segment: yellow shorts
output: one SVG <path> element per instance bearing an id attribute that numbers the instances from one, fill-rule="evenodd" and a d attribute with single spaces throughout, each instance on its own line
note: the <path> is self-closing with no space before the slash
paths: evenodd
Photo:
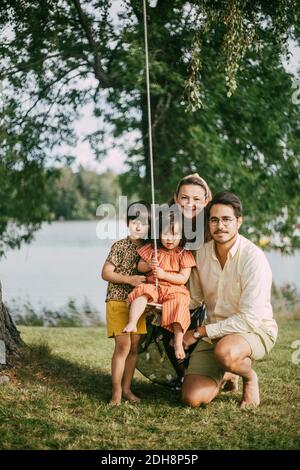
<path id="1" fill-rule="evenodd" d="M 215 358 L 214 353 L 215 347 L 219 340 L 220 339 L 214 340 L 210 343 L 200 339 L 192 353 L 188 368 L 185 372 L 185 375 L 195 374 L 209 377 L 213 379 L 217 384 L 219 386 L 223 378 L 225 371 L 219 364 Z M 254 333 L 236 333 L 247 341 L 251 349 L 251 359 L 258 360 L 262 359 L 267 354 L 268 354 L 274 345 L 275 340 L 260 328 Z"/>
<path id="2" fill-rule="evenodd" d="M 137 331 L 134 333 L 124 333 L 122 332 L 124 328 L 127 324 L 129 320 L 129 307 L 126 301 L 121 301 L 109 300 L 106 304 L 106 315 L 107 337 L 113 337 L 125 334 L 147 334 L 145 317 L 144 313 L 140 318 L 137 324 Z"/>

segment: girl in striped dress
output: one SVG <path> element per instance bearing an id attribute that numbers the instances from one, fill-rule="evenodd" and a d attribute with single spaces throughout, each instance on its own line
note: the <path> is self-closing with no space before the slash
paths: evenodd
<path id="1" fill-rule="evenodd" d="M 137 250 L 141 258 L 137 267 L 139 272 L 147 273 L 146 278 L 146 283 L 139 285 L 129 294 L 128 298 L 130 305 L 129 322 L 122 332 L 135 332 L 137 327 L 137 323 L 149 302 L 162 303 L 162 319 L 161 326 L 166 329 L 174 332 L 174 345 L 175 355 L 177 359 L 184 359 L 185 355 L 183 344 L 183 336 L 190 324 L 190 314 L 189 309 L 190 297 L 189 292 L 185 285 L 191 273 L 191 268 L 196 265 L 195 260 L 191 252 L 184 249 L 185 242 L 182 232 L 181 218 L 172 217 L 172 213 L 167 223 L 161 223 L 159 229 L 159 235 L 157 255 L 157 261 L 154 257 L 155 253 L 152 243 L 147 244 Z M 156 279 L 158 279 L 158 286 L 156 286 Z"/>

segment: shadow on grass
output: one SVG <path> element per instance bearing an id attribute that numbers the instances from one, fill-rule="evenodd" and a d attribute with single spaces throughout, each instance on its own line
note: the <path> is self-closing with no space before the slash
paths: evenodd
<path id="1" fill-rule="evenodd" d="M 78 393 L 85 393 L 88 397 L 107 404 L 111 396 L 111 374 L 101 369 L 97 369 L 70 361 L 52 353 L 48 343 L 39 343 L 30 346 L 23 350 L 22 355 L 17 366 L 17 376 L 25 383 L 40 383 L 52 387 L 66 388 L 68 390 L 71 388 Z M 134 380 L 133 385 L 133 389 L 142 399 L 145 404 L 151 405 L 158 402 L 173 405 L 181 405 L 180 392 L 148 382 L 138 381 Z"/>
<path id="2" fill-rule="evenodd" d="M 71 388 L 77 392 L 84 393 L 91 397 L 105 402 L 109 399 L 111 386 L 111 376 L 105 371 L 72 362 L 52 353 L 50 348 L 47 343 L 39 343 L 30 346 L 23 350 L 17 369 L 17 374 L 23 382 L 39 382 L 44 385 L 69 389 Z"/>
<path id="3" fill-rule="evenodd" d="M 111 374 L 101 369 L 97 369 L 70 361 L 52 353 L 48 343 L 39 343 L 26 348 L 23 352 L 22 357 L 17 367 L 18 375 L 23 382 L 39 382 L 44 385 L 69 389 L 71 388 L 78 393 L 84 393 L 89 397 L 103 403 L 108 403 L 111 396 Z M 185 407 L 181 400 L 181 392 L 161 385 L 155 384 L 150 381 L 145 382 L 138 380 L 133 380 L 133 390 L 142 400 L 145 405 L 166 405 L 174 407 Z M 221 392 L 214 401 L 233 402 L 239 403 L 240 399 L 240 393 L 236 394 Z M 240 382 L 240 390 L 241 392 L 241 380 Z"/>

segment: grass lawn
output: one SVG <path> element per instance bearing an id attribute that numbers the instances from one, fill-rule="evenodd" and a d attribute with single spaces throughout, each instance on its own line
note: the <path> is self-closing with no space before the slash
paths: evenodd
<path id="1" fill-rule="evenodd" d="M 107 405 L 110 395 L 110 360 L 114 342 L 106 338 L 104 328 L 59 328 L 25 327 L 20 328 L 24 341 L 32 347 L 15 371 L 9 373 L 11 382 L 0 386 L 0 449 L 7 449 L 300 449 L 300 405 L 299 400 L 300 366 L 291 362 L 292 350 L 291 343 L 300 338 L 300 319 L 279 322 L 280 332 L 278 342 L 268 358 L 255 364 L 255 370 L 259 373 L 262 403 L 259 409 L 242 411 L 237 407 L 242 393 L 236 395 L 222 393 L 209 406 L 194 409 L 182 406 L 179 393 L 151 383 L 137 372 L 135 378 L 134 389 L 142 399 L 141 405 L 122 404 L 119 408 L 112 408 Z"/>

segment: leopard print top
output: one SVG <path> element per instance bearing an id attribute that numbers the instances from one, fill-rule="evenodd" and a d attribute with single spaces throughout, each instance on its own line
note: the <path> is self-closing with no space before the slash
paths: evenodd
<path id="1" fill-rule="evenodd" d="M 140 257 L 137 251 L 138 246 L 133 243 L 129 237 L 122 239 L 114 243 L 106 260 L 113 264 L 115 267 L 115 272 L 130 276 L 139 274 L 137 270 L 137 264 L 140 259 Z M 108 285 L 106 298 L 106 302 L 110 300 L 115 300 L 120 301 L 127 300 L 129 294 L 132 290 L 133 286 L 126 284 L 116 284 L 109 281 Z"/>

